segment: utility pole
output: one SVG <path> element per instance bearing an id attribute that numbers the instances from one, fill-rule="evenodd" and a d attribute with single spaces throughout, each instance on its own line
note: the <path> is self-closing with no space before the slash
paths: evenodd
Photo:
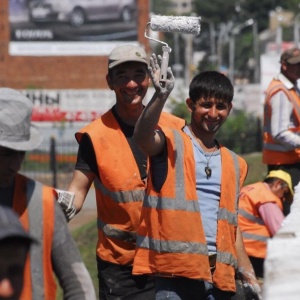
<path id="1" fill-rule="evenodd" d="M 234 84 L 234 79 L 235 69 L 234 65 L 235 55 L 235 36 L 240 33 L 240 31 L 248 26 L 250 26 L 254 24 L 254 20 L 252 19 L 248 19 L 243 23 L 239 24 L 232 29 L 231 32 L 229 39 L 229 77 L 232 83 Z"/>

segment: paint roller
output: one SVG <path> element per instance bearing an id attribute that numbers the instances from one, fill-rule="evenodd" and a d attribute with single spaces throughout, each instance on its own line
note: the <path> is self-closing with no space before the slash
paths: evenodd
<path id="1" fill-rule="evenodd" d="M 167 79 L 167 71 L 169 60 L 169 54 L 172 50 L 168 45 L 168 44 L 162 41 L 152 38 L 147 35 L 147 31 L 149 28 L 153 31 L 168 32 L 175 32 L 180 33 L 193 34 L 198 35 L 200 32 L 200 22 L 201 18 L 193 16 L 170 16 L 156 15 L 152 15 L 149 22 L 147 24 L 145 31 L 145 37 L 156 42 L 163 44 L 162 51 L 163 52 L 162 57 L 160 72 L 160 82 L 165 83 Z"/>

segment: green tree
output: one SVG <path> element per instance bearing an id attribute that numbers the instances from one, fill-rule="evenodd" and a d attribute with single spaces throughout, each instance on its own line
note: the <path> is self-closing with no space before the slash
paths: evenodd
<path id="1" fill-rule="evenodd" d="M 242 23 L 251 18 L 257 21 L 258 33 L 260 33 L 268 28 L 269 24 L 269 16 L 270 12 L 276 10 L 277 6 L 295 13 L 299 13 L 299 0 L 226 0 L 228 1 L 216 0 L 207 1 L 199 0 L 194 0 L 194 12 L 198 15 L 205 21 L 202 23 L 200 36 L 204 38 L 199 38 L 195 49 L 199 51 L 203 50 L 208 52 L 203 62 L 199 65 L 199 69 L 203 70 L 208 69 L 212 69 L 212 65 L 209 59 L 210 55 L 209 34 L 209 27 L 207 23 L 208 20 L 214 23 L 216 31 L 215 38 L 216 43 L 222 28 L 227 28 L 227 34 L 231 35 L 231 29 L 237 25 Z M 243 34 L 236 36 L 235 57 L 238 58 L 235 63 L 235 68 L 238 72 L 237 75 L 241 76 L 252 77 L 251 70 L 248 66 L 249 59 L 254 57 L 252 26 L 243 29 Z M 222 61 L 225 66 L 229 66 L 229 58 L 228 39 L 223 43 Z M 290 26 L 283 29 L 283 41 L 293 41 L 293 28 Z"/>
<path id="2" fill-rule="evenodd" d="M 261 151 L 262 143 L 262 136 L 261 123 L 260 119 L 253 115 L 248 113 L 243 110 L 234 110 L 229 117 L 220 129 L 216 137 L 220 143 L 226 146 L 234 151 L 238 153 L 243 154 Z"/>
<path id="3" fill-rule="evenodd" d="M 168 0 L 149 0 L 152 2 L 151 5 L 150 10 L 151 8 L 151 13 L 162 15 L 171 15 L 172 13 L 172 1 Z"/>

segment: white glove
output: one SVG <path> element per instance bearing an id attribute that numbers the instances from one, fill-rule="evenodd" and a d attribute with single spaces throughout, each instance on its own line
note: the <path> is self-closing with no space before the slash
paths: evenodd
<path id="1" fill-rule="evenodd" d="M 76 213 L 76 209 L 73 203 L 74 203 L 75 195 L 73 192 L 71 192 L 60 190 L 56 190 L 58 194 L 58 198 L 57 200 L 61 207 L 65 215 L 67 222 L 68 222 L 74 217 Z"/>
<path id="2" fill-rule="evenodd" d="M 77 212 L 75 207 L 74 206 L 73 204 L 71 207 L 72 208 L 67 208 L 63 209 L 63 211 L 65 215 L 67 222 L 68 222 L 76 215 L 76 211 Z"/>

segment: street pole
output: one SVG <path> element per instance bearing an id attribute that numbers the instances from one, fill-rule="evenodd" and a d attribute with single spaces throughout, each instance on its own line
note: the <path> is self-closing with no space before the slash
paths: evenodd
<path id="1" fill-rule="evenodd" d="M 233 33 L 232 33 L 229 38 L 229 74 L 228 72 L 230 81 L 231 79 L 232 84 L 234 84 L 234 65 L 235 47 L 235 38 Z"/>
<path id="2" fill-rule="evenodd" d="M 299 21 L 300 13 L 299 13 L 295 16 L 294 25 L 294 43 L 296 47 L 299 47 Z"/>
<path id="3" fill-rule="evenodd" d="M 254 83 L 259 83 L 260 81 L 260 65 L 259 48 L 259 44 L 258 33 L 257 22 L 258 21 L 254 20 L 253 27 L 253 53 L 255 65 L 254 66 Z"/>
<path id="4" fill-rule="evenodd" d="M 235 51 L 235 35 L 239 34 L 241 30 L 245 28 L 254 24 L 254 20 L 252 19 L 248 19 L 243 23 L 239 24 L 232 29 L 231 32 L 229 39 L 229 78 L 234 85 L 234 69 Z"/>

